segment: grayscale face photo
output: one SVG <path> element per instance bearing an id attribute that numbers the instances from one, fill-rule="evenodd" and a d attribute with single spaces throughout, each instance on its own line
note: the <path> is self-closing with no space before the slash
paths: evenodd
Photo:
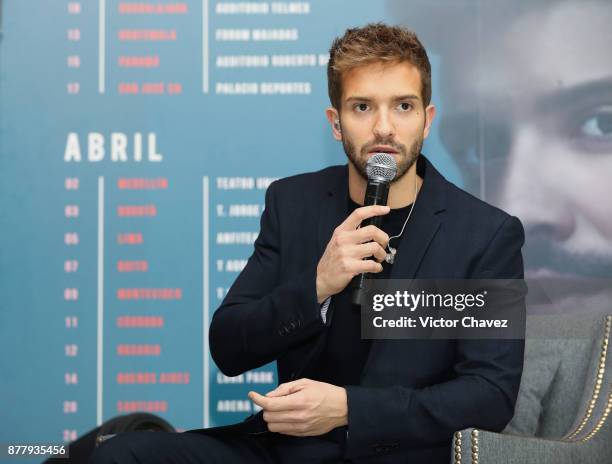
<path id="1" fill-rule="evenodd" d="M 387 9 L 397 23 L 414 28 L 430 54 L 440 58 L 438 97 L 442 103 L 438 123 L 442 142 L 460 170 L 466 190 L 520 218 L 527 232 L 524 253 L 527 277 L 574 279 L 612 276 L 612 61 L 609 56 L 612 45 L 612 1 L 510 1 L 464 2 L 387 0 Z"/>

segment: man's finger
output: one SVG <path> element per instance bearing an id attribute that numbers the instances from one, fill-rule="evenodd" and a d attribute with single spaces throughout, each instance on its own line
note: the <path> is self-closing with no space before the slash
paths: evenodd
<path id="1" fill-rule="evenodd" d="M 372 256 L 376 258 L 380 262 L 384 260 L 386 256 L 386 251 L 376 242 L 371 242 L 359 245 L 356 245 L 354 250 L 356 258 L 366 258 Z"/>
<path id="2" fill-rule="evenodd" d="M 253 391 L 248 391 L 248 396 L 254 403 L 263 408 L 264 407 L 263 403 L 265 402 L 266 398 L 266 397 L 258 393 Z"/>
<path id="3" fill-rule="evenodd" d="M 379 205 L 374 205 L 357 208 L 338 226 L 339 229 L 344 230 L 354 230 L 360 225 L 362 221 L 370 217 L 383 215 L 388 213 L 391 209 L 387 206 Z"/>
<path id="4" fill-rule="evenodd" d="M 371 241 L 375 241 L 381 245 L 384 249 L 388 245 L 389 239 L 389 235 L 379 228 L 373 225 L 371 225 L 361 228 L 355 231 L 353 237 L 355 241 L 354 243 L 363 243 Z"/>
<path id="5" fill-rule="evenodd" d="M 302 389 L 304 386 L 303 378 L 298 380 L 289 382 L 281 384 L 275 389 L 267 393 L 265 397 L 276 397 L 288 395 L 296 392 Z"/>
<path id="6" fill-rule="evenodd" d="M 300 405 L 303 401 L 302 396 L 298 393 L 277 397 L 269 397 L 263 396 L 255 392 L 249 392 L 249 398 L 264 410 L 273 412 L 294 410 L 299 409 Z"/>
<path id="7" fill-rule="evenodd" d="M 382 264 L 374 260 L 365 259 L 360 261 L 356 262 L 352 271 L 356 274 L 367 273 L 377 273 L 382 272 L 383 268 Z"/>

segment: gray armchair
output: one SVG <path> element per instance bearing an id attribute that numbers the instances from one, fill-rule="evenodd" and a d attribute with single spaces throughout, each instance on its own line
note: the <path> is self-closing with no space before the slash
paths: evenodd
<path id="1" fill-rule="evenodd" d="M 612 420 L 609 416 L 612 408 L 612 355 L 609 350 L 612 316 L 599 313 L 581 313 L 568 315 L 553 314 L 528 317 L 524 369 L 514 417 L 501 434 L 471 428 L 455 432 L 453 440 L 452 462 L 458 464 L 521 463 L 590 464 L 612 464 Z"/>

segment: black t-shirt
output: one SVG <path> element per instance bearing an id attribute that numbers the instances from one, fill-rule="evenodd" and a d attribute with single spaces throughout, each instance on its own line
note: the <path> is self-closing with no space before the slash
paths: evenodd
<path id="1" fill-rule="evenodd" d="M 333 312 L 327 312 L 332 315 L 326 347 L 321 354 L 319 376 L 318 380 L 340 386 L 351 385 L 359 385 L 361 374 L 369 352 L 371 340 L 361 340 L 360 306 L 351 304 L 351 289 L 347 287 L 340 293 L 332 297 Z M 381 227 L 390 237 L 399 234 L 409 212 L 411 206 L 391 210 L 387 215 L 383 216 Z M 383 262 L 383 271 L 377 274 L 371 274 L 375 278 L 389 278 L 392 265 Z M 347 214 L 351 213 L 360 206 L 347 197 Z M 398 249 L 399 239 L 391 240 L 391 245 Z"/>

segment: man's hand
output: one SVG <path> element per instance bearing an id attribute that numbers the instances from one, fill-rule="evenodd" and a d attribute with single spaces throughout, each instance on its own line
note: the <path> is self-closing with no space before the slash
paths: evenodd
<path id="1" fill-rule="evenodd" d="M 382 271 L 381 262 L 385 259 L 389 236 L 382 230 L 372 225 L 357 229 L 363 220 L 375 216 L 387 214 L 390 210 L 388 206 L 376 205 L 356 208 L 335 230 L 317 266 L 316 287 L 318 303 L 322 303 L 327 297 L 338 293 L 344 289 L 355 275 L 363 273 L 377 273 Z M 371 256 L 375 257 L 376 261 L 362 259 Z"/>
<path id="2" fill-rule="evenodd" d="M 263 396 L 253 391 L 249 392 L 248 397 L 263 409 L 263 418 L 267 423 L 269 431 L 295 436 L 315 436 L 324 434 L 337 427 L 348 424 L 348 412 L 346 392 L 344 388 L 333 385 L 304 378 L 279 385 L 276 389 Z"/>

